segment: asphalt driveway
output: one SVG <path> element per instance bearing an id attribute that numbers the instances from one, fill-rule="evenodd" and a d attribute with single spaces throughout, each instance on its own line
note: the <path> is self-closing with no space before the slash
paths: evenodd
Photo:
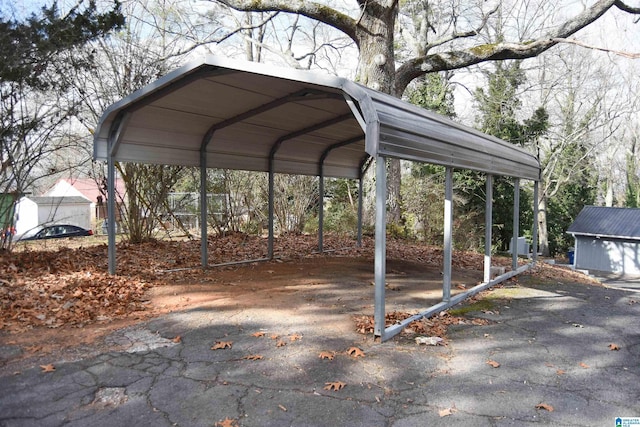
<path id="1" fill-rule="evenodd" d="M 351 316 L 362 309 L 337 303 L 324 310 L 316 310 L 311 299 L 309 305 L 292 311 L 284 300 L 274 299 L 268 317 L 264 308 L 201 309 L 175 313 L 110 334 L 104 344 L 108 350 L 70 360 L 56 360 L 42 366 L 0 365 L 0 426 L 293 426 L 524 426 L 533 425 L 614 427 L 616 417 L 640 417 L 640 282 L 594 286 L 561 282 L 545 283 L 533 276 L 524 276 L 515 284 L 491 291 L 482 310 L 466 313 L 468 321 L 450 327 L 446 346 L 417 345 L 412 335 L 380 344 L 354 331 Z M 11 346 L 3 345 L 0 355 L 11 354 Z"/>

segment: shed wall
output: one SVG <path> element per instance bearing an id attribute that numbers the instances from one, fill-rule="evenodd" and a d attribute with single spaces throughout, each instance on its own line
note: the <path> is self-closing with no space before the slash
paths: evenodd
<path id="1" fill-rule="evenodd" d="M 38 206 L 38 224 L 67 224 L 76 225 L 88 229 L 92 229 L 91 218 L 91 204 L 88 200 L 87 203 L 79 204 L 55 204 L 57 205 L 46 204 Z"/>
<path id="2" fill-rule="evenodd" d="M 575 266 L 577 269 L 594 270 L 613 273 L 631 275 L 640 275 L 640 241 L 633 241 L 618 239 L 607 239 L 603 238 L 599 239 L 587 236 L 576 236 Z"/>

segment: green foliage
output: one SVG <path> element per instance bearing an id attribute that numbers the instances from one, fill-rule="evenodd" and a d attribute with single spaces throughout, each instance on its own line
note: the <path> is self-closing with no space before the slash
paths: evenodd
<path id="1" fill-rule="evenodd" d="M 529 146 L 548 130 L 548 115 L 544 108 L 538 108 L 530 118 L 520 121 L 517 116 L 521 105 L 517 90 L 526 80 L 519 61 L 497 63 L 494 72 L 487 74 L 487 89 L 479 88 L 476 92 L 476 103 L 478 107 L 479 115 L 477 119 L 479 128 L 484 132 L 520 146 Z M 514 194 L 513 180 L 503 177 L 495 177 L 493 188 L 493 222 L 494 226 L 492 245 L 501 250 L 507 250 L 513 234 L 513 216 Z M 468 200 L 468 210 L 474 212 L 480 212 L 484 210 L 485 198 L 485 180 L 479 173 L 471 171 L 456 172 L 456 183 Z M 532 193 L 521 186 L 519 207 L 520 213 L 519 229 L 525 234 L 531 223 Z"/>
<path id="2" fill-rule="evenodd" d="M 627 181 L 625 199 L 625 207 L 636 208 L 640 207 L 640 175 L 638 165 L 638 155 L 636 152 L 636 141 L 634 138 L 632 145 L 630 154 L 627 155 Z"/>
<path id="3" fill-rule="evenodd" d="M 59 54 L 85 44 L 100 37 L 103 37 L 113 30 L 122 27 L 125 17 L 121 14 L 119 2 L 115 1 L 112 9 L 104 13 L 98 13 L 95 0 L 91 0 L 81 9 L 82 1 L 63 16 L 61 14 L 56 1 L 49 7 L 43 7 L 40 15 L 33 14 L 26 21 L 22 22 L 0 15 L 0 79 L 4 82 L 13 82 L 40 89 L 49 89 L 58 81 L 46 73 L 49 67 L 78 66 L 79 64 L 60 63 Z"/>
<path id="4" fill-rule="evenodd" d="M 565 232 L 585 205 L 591 205 L 595 202 L 597 191 L 597 177 L 594 172 L 595 167 L 574 168 L 574 172 L 570 181 L 559 187 L 557 193 L 548 199 L 547 208 L 547 225 L 549 237 L 549 250 L 551 255 L 566 252 L 568 248 L 574 244 L 573 238 Z M 585 147 L 571 145 L 565 148 L 562 161 L 572 164 L 585 163 L 595 161 L 590 157 L 585 155 Z"/>
<path id="5" fill-rule="evenodd" d="M 407 89 L 407 99 L 410 103 L 451 118 L 456 116 L 454 104 L 454 96 L 446 75 L 437 73 L 431 73 L 417 80 L 416 84 Z"/>
<path id="6" fill-rule="evenodd" d="M 0 10 L 0 193 L 24 194 L 37 180 L 57 173 L 56 159 L 78 151 L 77 146 L 72 146 L 71 137 L 60 138 L 61 130 L 68 121 L 77 114 L 77 103 L 70 94 L 66 76 L 97 65 L 91 56 L 88 61 L 76 53 L 89 42 L 97 39 L 120 27 L 124 21 L 118 2 L 114 3 L 113 8 L 105 13 L 97 13 L 95 1 L 86 2 L 80 2 L 64 15 L 60 14 L 57 2 L 22 21 L 7 16 Z M 13 216 L 4 215 L 0 230 L 12 226 Z"/>

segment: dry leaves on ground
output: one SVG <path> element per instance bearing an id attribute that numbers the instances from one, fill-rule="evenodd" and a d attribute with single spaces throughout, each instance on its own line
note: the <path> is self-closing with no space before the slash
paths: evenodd
<path id="1" fill-rule="evenodd" d="M 451 325 L 464 324 L 485 325 L 490 322 L 485 319 L 468 319 L 458 316 L 453 316 L 445 311 L 429 318 L 423 318 L 409 323 L 404 329 L 402 333 L 403 336 L 415 334 L 419 335 L 439 337 L 446 340 L 447 327 Z M 374 316 L 362 315 L 353 317 L 356 325 L 356 331 L 362 334 L 370 334 L 374 332 Z M 385 319 L 386 326 L 399 324 L 416 314 L 413 313 L 394 311 L 386 314 Z"/>
<path id="2" fill-rule="evenodd" d="M 242 358 L 244 359 L 254 361 L 258 360 L 262 360 L 264 358 L 263 356 L 258 354 L 253 354 L 255 355 L 248 355 Z"/>
<path id="3" fill-rule="evenodd" d="M 620 347 L 616 344 L 613 343 L 609 344 L 609 349 L 613 351 L 616 351 L 620 349 Z"/>
<path id="4" fill-rule="evenodd" d="M 319 358 L 324 359 L 334 360 L 334 353 L 326 351 L 322 351 L 319 355 Z"/>
<path id="5" fill-rule="evenodd" d="M 232 348 L 233 342 L 231 341 L 217 341 L 211 348 L 211 350 L 225 349 L 229 348 L 230 349 Z"/>
<path id="6" fill-rule="evenodd" d="M 335 381 L 333 382 L 329 382 L 325 383 L 325 387 L 322 389 L 326 390 L 329 390 L 338 391 L 345 387 L 346 383 L 339 381 Z"/>
<path id="7" fill-rule="evenodd" d="M 41 368 L 43 373 L 47 373 L 54 372 L 56 368 L 55 367 L 53 364 L 49 364 L 45 365 L 40 365 L 40 369 Z"/>
<path id="8" fill-rule="evenodd" d="M 494 368 L 497 368 L 501 366 L 500 363 L 494 360 L 489 359 L 489 360 L 486 361 L 486 365 L 487 364 Z"/>
<path id="9" fill-rule="evenodd" d="M 347 354 L 355 358 L 360 357 L 365 357 L 365 353 L 360 348 L 356 347 L 351 347 L 347 350 Z"/>
<path id="10" fill-rule="evenodd" d="M 18 245 L 14 251 L 0 254 L 0 329 L 12 332 L 20 332 L 35 327 L 81 326 L 92 323 L 128 318 L 139 319 L 153 314 L 146 296 L 150 288 L 163 285 L 170 276 L 167 272 L 178 268 L 188 268 L 180 273 L 182 277 L 200 278 L 202 271 L 187 269 L 200 265 L 200 241 L 155 240 L 139 244 L 119 243 L 117 247 L 117 277 L 107 274 L 107 246 L 96 239 L 87 238 Z M 219 237 L 209 237 L 209 261 L 213 264 L 266 257 L 265 238 L 238 233 L 230 233 Z M 389 238 L 387 242 L 388 259 L 400 259 L 432 265 L 442 265 L 442 248 Z M 287 235 L 275 239 L 274 250 L 277 256 L 287 259 L 298 259 L 312 254 L 317 248 L 317 236 Z M 356 247 L 351 238 L 328 234 L 323 237 L 326 248 L 336 248 L 334 255 L 352 257 L 373 257 L 374 245 L 373 238 L 365 237 L 361 247 Z M 443 330 L 450 319 L 439 319 L 428 322 L 413 322 L 408 328 L 418 334 L 444 337 Z M 483 254 L 454 251 L 453 268 L 482 270 Z M 585 281 L 584 277 L 576 273 L 540 263 L 538 268 L 530 274 L 546 277 L 566 276 L 572 281 Z M 357 323 L 360 333 L 373 333 L 373 319 Z M 496 257 L 494 264 L 505 262 L 509 266 L 510 260 Z M 84 245 L 73 250 L 62 245 Z M 386 324 L 395 324 L 392 313 Z"/>
<path id="11" fill-rule="evenodd" d="M 546 403 L 541 403 L 535 406 L 536 409 L 543 409 L 550 412 L 553 412 L 554 410 L 553 406 L 550 405 Z"/>
<path id="12" fill-rule="evenodd" d="M 237 427 L 238 425 L 237 420 L 233 419 L 227 418 L 219 422 L 216 422 L 215 425 L 217 427 Z"/>

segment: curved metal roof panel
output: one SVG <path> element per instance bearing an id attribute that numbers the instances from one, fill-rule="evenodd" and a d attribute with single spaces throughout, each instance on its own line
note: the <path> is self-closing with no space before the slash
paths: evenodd
<path id="1" fill-rule="evenodd" d="M 234 61 L 209 55 L 204 61 L 187 65 L 161 78 L 109 107 L 102 116 L 94 137 L 94 158 L 105 161 L 111 154 L 115 161 L 200 166 L 202 151 L 207 167 L 267 171 L 272 155 L 274 172 L 313 175 L 320 175 L 320 163 L 325 176 L 358 178 L 366 155 L 395 157 L 534 180 L 539 178 L 540 168 L 536 158 L 522 149 L 390 96 L 341 78 L 304 71 L 271 67 L 264 64 Z"/>

